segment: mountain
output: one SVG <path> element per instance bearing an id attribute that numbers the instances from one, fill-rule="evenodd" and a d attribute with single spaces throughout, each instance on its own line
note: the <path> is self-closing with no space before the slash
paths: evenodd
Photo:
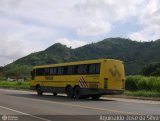
<path id="1" fill-rule="evenodd" d="M 129 75 L 140 74 L 140 72 L 145 65 L 152 63 L 160 62 L 160 40 L 153 41 L 149 42 L 141 42 L 133 41 L 129 39 L 119 38 L 108 38 L 96 43 L 89 44 L 75 49 L 68 48 L 68 47 L 59 43 L 57 43 L 51 46 L 45 50 L 40 52 L 32 53 L 29 55 L 19 59 L 14 62 L 10 64 L 9 64 L 5 67 L 7 72 L 8 71 L 14 67 L 19 68 L 27 65 L 27 66 L 31 67 L 32 66 L 44 64 L 59 63 L 64 62 L 75 61 L 93 59 L 105 58 L 118 59 L 124 61 L 125 65 L 126 74 Z"/>

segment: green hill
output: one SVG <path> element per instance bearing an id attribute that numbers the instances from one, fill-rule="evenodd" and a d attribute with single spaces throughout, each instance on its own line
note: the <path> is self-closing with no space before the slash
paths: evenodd
<path id="1" fill-rule="evenodd" d="M 20 70 L 23 69 L 27 71 L 31 69 L 32 66 L 44 64 L 58 63 L 72 61 L 84 60 L 91 59 L 108 58 L 117 59 L 121 60 L 125 62 L 126 74 L 129 75 L 139 74 L 142 68 L 146 65 L 152 63 L 160 62 L 160 40 L 149 42 L 141 42 L 133 41 L 129 39 L 119 38 L 109 38 L 102 41 L 95 43 L 90 44 L 74 49 L 69 48 L 64 45 L 57 43 L 53 45 L 46 49 L 46 50 L 34 53 L 19 59 L 12 63 L 7 65 L 5 70 L 6 70 L 8 74 L 15 71 L 16 70 Z M 27 65 L 28 67 L 29 68 L 25 69 Z M 14 71 L 13 71 L 13 67 L 15 69 Z"/>

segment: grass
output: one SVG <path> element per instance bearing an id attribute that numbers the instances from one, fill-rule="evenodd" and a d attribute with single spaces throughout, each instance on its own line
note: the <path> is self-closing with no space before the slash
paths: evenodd
<path id="1" fill-rule="evenodd" d="M 16 82 L 4 81 L 0 81 L 0 87 L 5 88 L 18 89 L 30 89 L 30 83 L 28 82 Z"/>
<path id="2" fill-rule="evenodd" d="M 143 90 L 135 91 L 130 91 L 126 90 L 125 93 L 125 95 L 130 96 L 135 96 L 148 97 L 160 97 L 160 93 L 155 91 L 147 91 Z"/>

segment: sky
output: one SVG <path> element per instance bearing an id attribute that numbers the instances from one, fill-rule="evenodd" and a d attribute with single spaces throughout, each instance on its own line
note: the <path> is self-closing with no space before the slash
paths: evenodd
<path id="1" fill-rule="evenodd" d="M 76 48 L 93 42 L 97 42 L 106 38 L 113 37 L 120 37 L 129 38 L 133 40 L 140 41 L 148 41 L 155 40 L 160 38 L 160 0 L 0 0 L 0 66 L 3 66 L 31 53 L 43 50 L 55 43 L 59 42 L 68 46 L 69 47 Z"/>

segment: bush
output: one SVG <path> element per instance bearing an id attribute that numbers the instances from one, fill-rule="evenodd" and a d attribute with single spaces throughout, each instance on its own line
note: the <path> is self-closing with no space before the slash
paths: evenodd
<path id="1" fill-rule="evenodd" d="M 140 77 L 138 76 L 134 77 L 132 76 L 128 76 L 125 81 L 125 89 L 128 90 L 137 90 L 138 88 L 137 84 L 138 86 L 138 82 Z"/>
<path id="2" fill-rule="evenodd" d="M 152 91 L 156 91 L 160 92 L 160 77 L 153 77 L 137 76 L 128 76 L 126 79 L 125 86 L 126 84 L 126 90 L 134 91 L 141 90 Z"/>
<path id="3" fill-rule="evenodd" d="M 20 89 L 30 89 L 30 82 L 18 82 L 16 81 L 12 82 L 8 81 L 0 81 L 0 87 L 7 88 Z"/>

